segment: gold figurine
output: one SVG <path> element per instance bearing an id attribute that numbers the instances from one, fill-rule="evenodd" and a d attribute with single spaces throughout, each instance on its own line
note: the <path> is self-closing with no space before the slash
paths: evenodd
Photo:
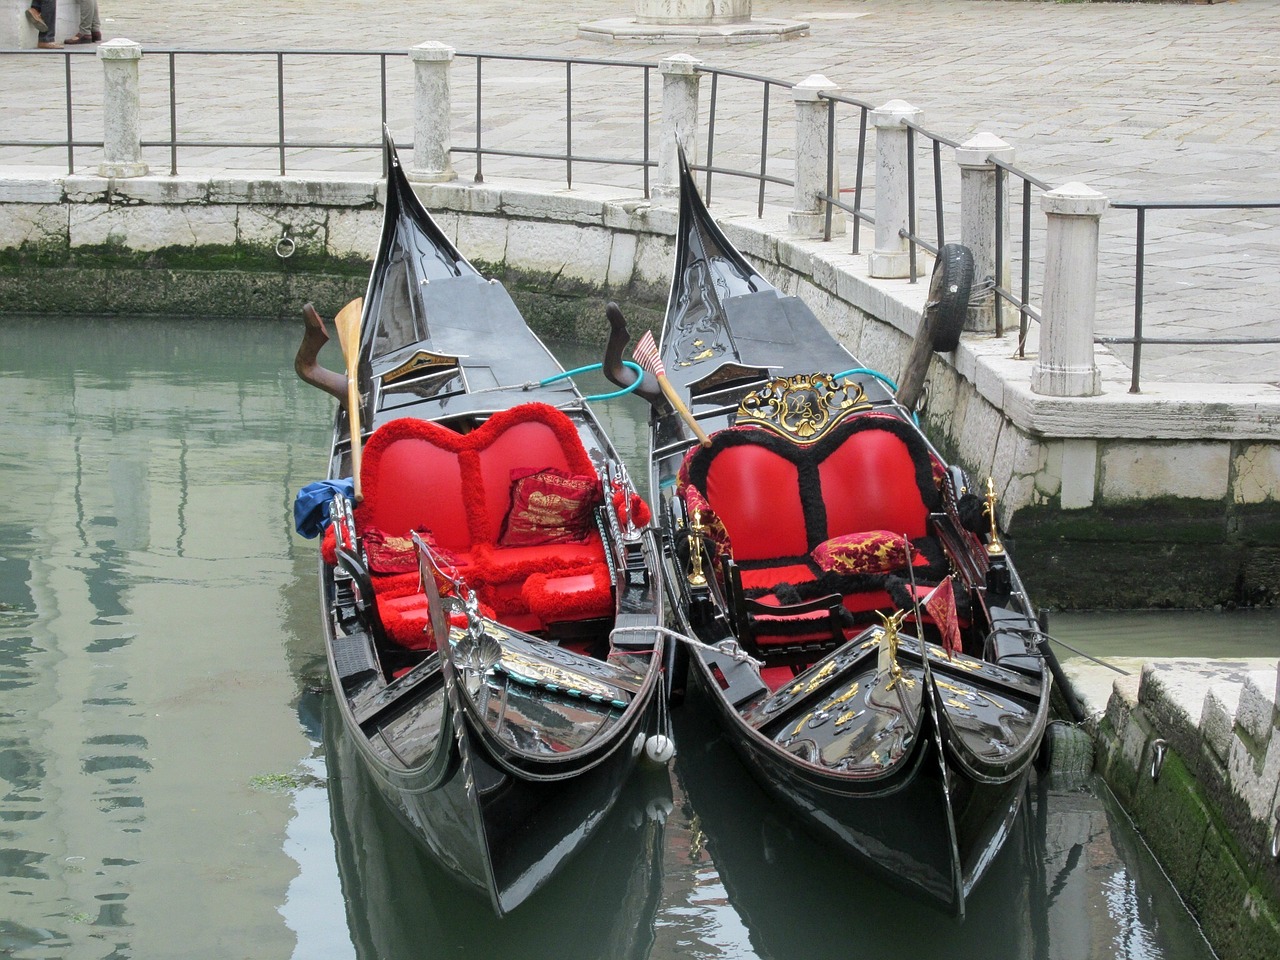
<path id="1" fill-rule="evenodd" d="M 991 555 L 1004 554 L 1004 547 L 999 537 L 995 505 L 997 500 L 993 479 L 989 476 L 986 480 L 986 504 L 983 511 L 989 518 L 990 526 L 990 536 L 986 551 Z"/>
<path id="2" fill-rule="evenodd" d="M 878 666 L 880 672 L 889 672 L 891 679 L 884 689 L 892 689 L 902 675 L 902 671 L 897 659 L 899 640 L 899 629 L 906 615 L 906 610 L 899 610 L 891 615 L 876 611 L 882 622 L 883 631 L 880 638 L 880 648 Z"/>
<path id="3" fill-rule="evenodd" d="M 689 529 L 691 534 L 690 541 L 690 561 L 691 567 L 688 577 L 688 583 L 694 587 L 701 587 L 706 586 L 707 582 L 702 566 L 702 553 L 703 537 L 706 528 L 701 521 L 701 511 L 695 507 Z"/>

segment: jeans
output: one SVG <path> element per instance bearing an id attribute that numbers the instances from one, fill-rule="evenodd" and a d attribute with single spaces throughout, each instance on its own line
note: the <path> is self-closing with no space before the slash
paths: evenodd
<path id="1" fill-rule="evenodd" d="M 38 43 L 54 42 L 56 38 L 55 34 L 56 26 L 56 0 L 32 0 L 31 6 L 36 8 L 48 29 L 38 34 Z"/>

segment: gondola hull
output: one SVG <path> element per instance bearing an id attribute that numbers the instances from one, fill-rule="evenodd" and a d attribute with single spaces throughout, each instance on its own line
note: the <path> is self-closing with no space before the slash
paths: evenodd
<path id="1" fill-rule="evenodd" d="M 445 237 L 417 199 L 387 137 L 387 202 L 382 235 L 358 325 L 358 347 L 343 343 L 358 388 L 337 415 L 327 488 L 338 491 L 328 503 L 319 582 L 329 667 L 344 729 L 377 790 L 436 861 L 502 915 L 516 908 L 560 870 L 605 820 L 659 722 L 664 609 L 656 534 L 636 511 L 643 508 L 609 439 L 565 372 L 525 323 L 502 285 L 483 279 Z"/>
<path id="2" fill-rule="evenodd" d="M 667 586 L 678 629 L 694 637 L 688 670 L 735 751 L 761 786 L 809 827 L 888 880 L 957 915 L 1010 832 L 1047 723 L 1051 684 L 1032 607 L 996 531 L 992 495 L 983 506 L 961 471 L 948 466 L 893 396 L 891 381 L 860 366 L 797 298 L 784 296 L 752 267 L 711 220 L 683 166 L 677 261 L 660 347 L 661 368 L 708 439 L 700 445 L 686 418 L 659 404 L 651 417 L 651 488 L 668 542 Z"/>
<path id="3" fill-rule="evenodd" d="M 373 783 L 332 701 L 325 704 L 325 747 L 331 818 L 348 927 L 356 956 L 362 960 L 419 955 L 428 944 L 430 956 L 493 956 L 514 940 L 542 946 L 534 955 L 562 958 L 647 957 L 652 942 L 652 919 L 660 897 L 662 820 L 644 816 L 644 809 L 656 797 L 669 796 L 669 787 L 652 777 L 631 777 L 613 811 L 598 829 L 583 856 L 607 861 L 609 869 L 591 872 L 591 883 L 584 883 L 571 868 L 561 872 L 536 896 L 536 909 L 518 910 L 499 924 L 493 922 L 488 904 L 462 889 L 454 876 L 438 868 L 435 857 L 424 857 L 415 839 L 419 832 L 394 813 L 385 791 Z"/>

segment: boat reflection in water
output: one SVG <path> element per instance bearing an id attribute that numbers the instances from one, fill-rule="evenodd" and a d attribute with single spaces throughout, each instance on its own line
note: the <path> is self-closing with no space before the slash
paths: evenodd
<path id="1" fill-rule="evenodd" d="M 342 724 L 334 697 L 325 700 L 324 730 L 331 815 L 338 866 L 352 942 L 359 960 L 508 957 L 583 960 L 644 958 L 652 955 L 654 918 L 660 899 L 665 814 L 670 810 L 670 783 L 667 771 L 645 763 L 631 777 L 605 822 L 568 865 L 528 900 L 524 908 L 497 920 L 486 900 L 461 885 L 433 861 L 380 797 Z"/>
<path id="2" fill-rule="evenodd" d="M 746 770 L 716 724 L 704 694 L 697 693 L 674 716 L 677 737 L 688 746 L 675 758 L 674 775 L 688 813 L 693 882 L 687 903 L 735 912 L 745 930 L 743 944 L 725 944 L 723 934 L 737 926 L 721 917 L 713 924 L 689 917 L 684 924 L 682 956 L 807 960 L 838 955 L 873 960 L 913 958 L 975 960 L 1066 960 L 1106 957 L 1152 960 L 1211 960 L 1213 955 L 1156 864 L 1103 786 L 1093 779 L 1031 778 L 1011 835 L 968 902 L 967 916 L 961 923 L 855 865 L 832 844 L 814 839 L 796 819 L 766 796 Z M 675 914 L 665 903 L 659 919 Z M 701 937 L 714 925 L 716 936 Z"/>

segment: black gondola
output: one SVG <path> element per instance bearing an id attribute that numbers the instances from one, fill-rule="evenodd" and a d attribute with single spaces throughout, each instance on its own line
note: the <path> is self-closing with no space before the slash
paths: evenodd
<path id="1" fill-rule="evenodd" d="M 785 296 L 752 268 L 711 219 L 683 162 L 675 276 L 653 372 L 662 374 L 707 439 L 700 442 L 686 421 L 650 390 L 652 494 L 669 548 L 668 590 L 679 629 L 700 641 L 690 653 L 691 671 L 741 758 L 763 786 L 813 828 L 893 880 L 962 917 L 966 898 L 1008 836 L 1046 728 L 1052 684 L 1035 615 L 994 523 L 995 492 L 975 493 L 961 468 L 947 465 L 879 375 L 862 368 L 796 296 Z M 941 283 L 936 269 L 934 290 L 964 287 L 957 309 L 967 305 L 969 280 Z"/>
<path id="2" fill-rule="evenodd" d="M 345 728 L 383 797 L 447 870 L 486 896 L 499 916 L 515 908 L 550 877 L 604 821 L 638 758 L 662 723 L 663 592 L 659 584 L 657 536 L 618 456 L 577 388 L 523 319 L 504 287 L 481 276 L 440 230 L 411 189 L 389 136 L 385 144 L 387 187 L 383 228 L 366 295 L 335 320 L 352 379 L 318 369 L 314 356 L 328 335 L 313 310 L 296 366 L 302 378 L 346 400 L 337 415 L 329 472 L 310 514 L 300 495 L 302 519 L 326 515 L 319 588 L 331 676 Z"/>

